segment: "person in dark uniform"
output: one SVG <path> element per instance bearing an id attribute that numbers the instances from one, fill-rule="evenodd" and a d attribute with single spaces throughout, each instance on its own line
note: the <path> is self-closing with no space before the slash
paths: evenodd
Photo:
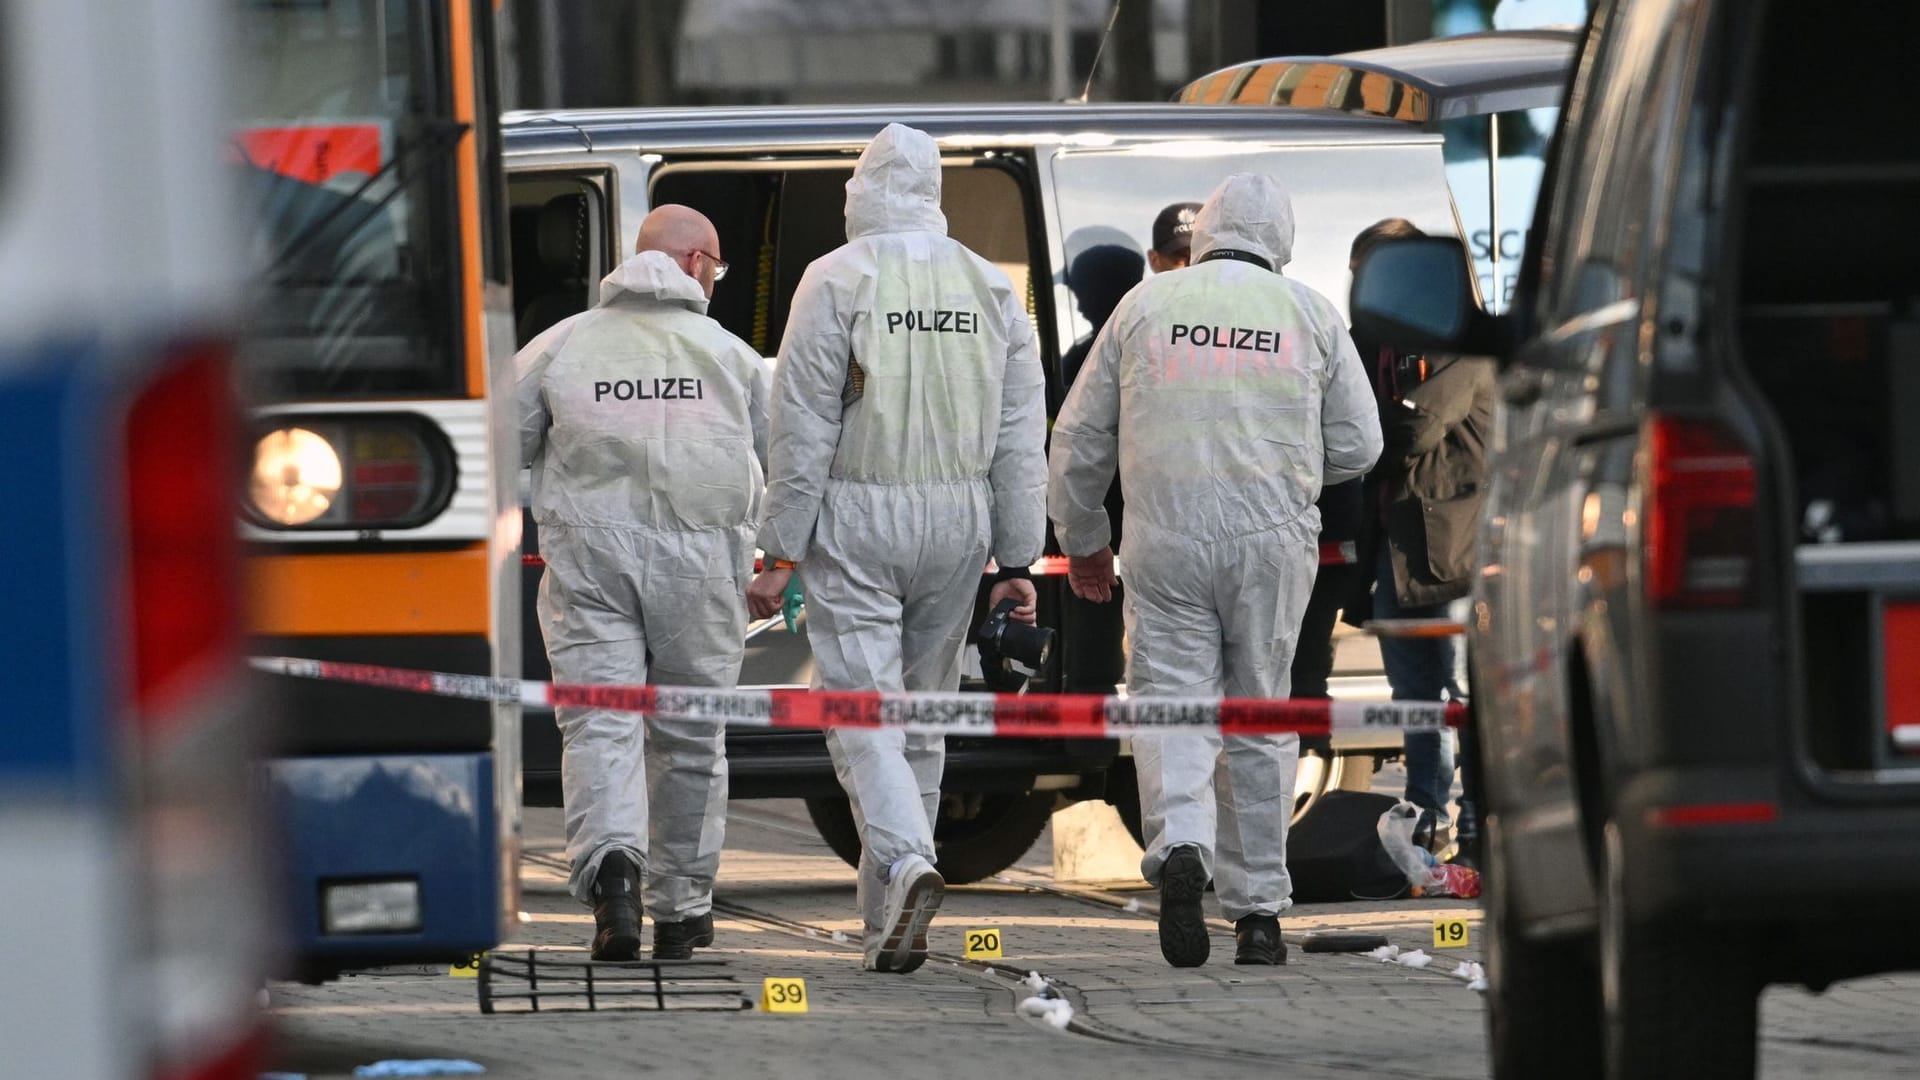
<path id="1" fill-rule="evenodd" d="M 1124 677 L 1125 654 L 1123 622 L 1116 605 L 1091 603 L 1066 590 L 1062 594 L 1063 656 L 1063 692 L 1110 695 Z M 1097 335 L 1118 303 L 1144 277 L 1146 262 L 1138 251 L 1118 245 L 1097 245 L 1077 255 L 1069 266 L 1068 283 L 1080 310 L 1093 329 L 1061 358 L 1061 399 L 1070 390 Z M 1113 523 L 1116 549 L 1121 529 L 1123 499 L 1118 476 L 1108 490 L 1105 504 Z"/>

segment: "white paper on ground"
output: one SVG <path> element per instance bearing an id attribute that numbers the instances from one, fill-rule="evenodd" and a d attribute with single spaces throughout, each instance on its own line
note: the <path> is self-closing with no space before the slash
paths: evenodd
<path id="1" fill-rule="evenodd" d="M 1058 1030 L 1065 1030 L 1073 1018 L 1073 1010 L 1071 1004 L 1064 999 L 1034 996 L 1024 999 L 1019 1003 L 1018 1010 L 1021 1014 L 1043 1022 Z"/>

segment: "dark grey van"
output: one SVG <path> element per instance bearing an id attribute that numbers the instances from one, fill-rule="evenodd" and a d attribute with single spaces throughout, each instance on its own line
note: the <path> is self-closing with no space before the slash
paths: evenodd
<path id="1" fill-rule="evenodd" d="M 1470 640 L 1486 838 L 1493 1070 L 1495 1077 L 1752 1077 L 1759 993 L 1768 982 L 1810 985 L 1920 963 L 1920 646 L 1920 144 L 1912 116 L 1911 11 L 1862 1 L 1600 0 L 1572 82 L 1513 308 L 1497 318 L 1476 309 L 1463 250 L 1451 239 L 1384 245 L 1358 269 L 1355 329 L 1408 348 L 1499 356 L 1505 405 L 1488 482 Z"/>

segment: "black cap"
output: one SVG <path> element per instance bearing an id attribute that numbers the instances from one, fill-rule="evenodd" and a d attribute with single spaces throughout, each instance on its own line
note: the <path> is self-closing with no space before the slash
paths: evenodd
<path id="1" fill-rule="evenodd" d="M 1163 255 L 1175 257 L 1185 255 L 1189 253 L 1194 219 L 1203 204 L 1199 202 L 1182 202 L 1168 205 L 1156 216 L 1151 229 L 1152 248 Z"/>

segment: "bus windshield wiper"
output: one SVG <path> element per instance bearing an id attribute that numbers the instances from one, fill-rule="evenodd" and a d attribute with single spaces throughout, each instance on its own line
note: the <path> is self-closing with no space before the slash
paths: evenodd
<path id="1" fill-rule="evenodd" d="M 440 121 L 427 124 L 418 137 L 409 142 L 388 161 L 319 217 L 296 234 L 267 266 L 265 273 L 270 280 L 295 257 L 300 255 L 350 211 L 358 213 L 341 235 L 350 235 L 371 220 L 403 190 L 403 184 L 396 182 L 378 200 L 366 201 L 364 196 L 385 178 L 397 174 L 401 167 L 424 152 L 432 152 L 426 156 L 437 156 L 452 150 L 472 126 L 464 122 Z"/>

